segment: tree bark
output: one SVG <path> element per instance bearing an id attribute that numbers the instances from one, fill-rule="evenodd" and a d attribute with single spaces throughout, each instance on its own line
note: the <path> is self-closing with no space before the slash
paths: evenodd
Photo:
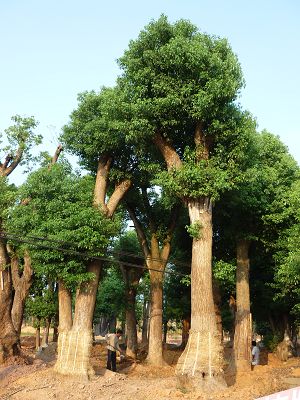
<path id="1" fill-rule="evenodd" d="M 127 296 L 126 319 L 127 342 L 126 355 L 136 360 L 138 343 L 137 337 L 136 316 L 135 310 L 136 296 L 136 289 L 131 287 L 127 292 Z"/>
<path id="2" fill-rule="evenodd" d="M 192 253 L 191 278 L 191 329 L 187 345 L 183 353 L 179 359 L 176 369 L 177 376 L 181 379 L 183 383 L 196 387 L 206 388 L 212 390 L 225 385 L 223 374 L 223 366 L 224 362 L 220 334 L 217 327 L 212 285 L 212 209 L 210 200 L 207 198 L 197 200 L 188 200 L 187 203 L 191 224 L 197 223 L 201 228 L 198 236 L 193 238 Z"/>
<path id="3" fill-rule="evenodd" d="M 249 371 L 251 367 L 251 348 L 252 330 L 250 324 L 251 323 L 250 316 L 250 302 L 249 279 L 249 252 L 250 242 L 246 240 L 239 240 L 237 243 L 237 259 L 236 282 L 236 314 L 235 323 L 234 346 L 234 355 L 235 367 L 237 372 Z"/>
<path id="4" fill-rule="evenodd" d="M 49 341 L 49 335 L 51 320 L 51 318 L 46 318 L 45 325 L 43 333 L 42 344 L 46 346 L 48 345 Z"/>
<path id="5" fill-rule="evenodd" d="M 40 332 L 40 320 L 38 320 L 38 326 L 36 328 L 36 350 L 40 350 L 39 349 L 41 345 Z"/>
<path id="6" fill-rule="evenodd" d="M 189 336 L 190 324 L 190 318 L 186 318 L 182 320 L 182 339 L 180 347 L 184 350 L 188 341 Z"/>
<path id="7" fill-rule="evenodd" d="M 11 310 L 13 324 L 18 336 L 20 336 L 23 319 L 25 304 L 33 279 L 33 270 L 31 264 L 31 259 L 27 250 L 24 255 L 24 267 L 21 277 L 19 271 L 19 258 L 15 255 L 11 257 L 11 265 L 12 279 L 13 285 L 15 292 L 13 301 L 12 312 Z"/>
<path id="8" fill-rule="evenodd" d="M 79 287 L 76 294 L 75 309 L 73 323 L 70 318 L 71 296 L 62 283 L 60 283 L 59 290 L 59 322 L 60 320 L 59 331 L 58 356 L 55 366 L 55 371 L 61 374 L 70 375 L 77 375 L 88 378 L 95 373 L 90 363 L 89 358 L 92 345 L 92 324 L 96 298 L 102 264 L 100 260 L 95 260 L 88 266 L 87 271 L 94 274 L 94 278 L 87 282 L 82 283 Z M 68 304 L 63 303 L 65 298 Z M 62 316 L 66 313 L 66 319 Z"/>
<path id="9" fill-rule="evenodd" d="M 13 324 L 11 316 L 11 312 L 13 300 L 11 271 L 9 263 L 10 261 L 7 253 L 5 240 L 0 237 L 0 317 L 0 364 L 4 362 L 9 356 L 18 355 L 20 350 L 19 338 Z"/>
<path id="10" fill-rule="evenodd" d="M 55 371 L 61 374 L 76 375 L 87 378 L 95 374 L 89 360 L 92 346 L 93 339 L 92 324 L 97 292 L 102 265 L 101 260 L 93 260 L 87 268 L 87 272 L 94 273 L 94 278 L 87 282 L 83 282 L 77 290 L 75 302 L 75 309 L 73 322 L 69 319 L 65 324 L 61 318 L 64 308 L 63 301 L 59 301 L 59 308 L 63 310 L 59 310 L 59 330 L 58 353 L 57 361 L 55 365 Z M 112 161 L 112 158 L 107 154 L 103 154 L 99 160 L 94 191 L 93 205 L 97 208 L 108 218 L 112 218 L 117 206 L 120 202 L 128 190 L 131 184 L 130 180 L 126 179 L 120 182 L 116 185 L 115 189 L 107 203 L 105 202 L 107 193 L 108 181 L 108 177 Z M 62 290 L 61 296 L 65 292 Z M 68 310 L 70 309 L 68 302 Z"/>
<path id="11" fill-rule="evenodd" d="M 142 334 L 142 344 L 143 346 L 147 345 L 148 347 L 148 333 L 149 319 L 150 303 L 145 299 L 144 298 L 143 309 L 143 315 Z"/>
<path id="12" fill-rule="evenodd" d="M 149 348 L 148 352 L 147 361 L 150 365 L 161 366 L 163 365 L 163 355 L 162 332 L 162 317 L 163 295 L 163 268 L 162 272 L 150 271 L 150 286 L 151 304 L 150 315 L 149 338 Z M 157 261 L 148 262 L 149 264 L 149 268 L 158 269 L 162 265 L 158 265 Z"/>

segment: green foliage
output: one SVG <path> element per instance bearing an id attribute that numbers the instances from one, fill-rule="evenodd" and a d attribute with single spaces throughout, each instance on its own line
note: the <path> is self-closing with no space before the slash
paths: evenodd
<path id="1" fill-rule="evenodd" d="M 93 206 L 93 197 L 94 179 L 89 176 L 79 177 L 71 173 L 68 164 L 56 164 L 51 169 L 43 168 L 31 174 L 25 184 L 21 186 L 18 195 L 19 201 L 29 198 L 28 205 L 17 205 L 11 212 L 11 217 L 7 223 L 8 231 L 22 238 L 26 242 L 20 247 L 29 247 L 35 269 L 50 277 L 54 280 L 61 279 L 70 287 L 92 277 L 84 271 L 91 256 L 103 256 L 112 236 L 118 232 L 120 227 L 118 216 L 113 220 L 106 219 L 100 210 Z"/>
<path id="2" fill-rule="evenodd" d="M 173 170 L 158 172 L 154 179 L 155 184 L 162 186 L 169 195 L 184 198 L 210 197 L 215 201 L 223 191 L 235 187 L 239 179 L 239 168 L 244 162 L 244 155 L 249 146 L 249 134 L 256 126 L 250 114 L 241 112 L 235 101 L 243 82 L 241 70 L 237 59 L 226 40 L 200 33 L 196 27 L 187 21 L 181 20 L 173 24 L 169 23 L 165 16 L 161 16 L 157 21 L 152 21 L 140 34 L 137 40 L 130 42 L 129 47 L 119 61 L 123 74 L 117 82 L 130 109 L 128 124 L 123 127 L 128 142 L 138 144 L 147 143 L 147 153 L 154 135 L 159 132 L 173 147 L 182 161 L 182 166 Z M 199 156 L 201 145 L 195 146 L 194 139 L 195 127 L 200 121 L 204 139 L 209 145 L 209 158 Z"/>
<path id="3" fill-rule="evenodd" d="M 63 132 L 60 138 L 66 150 L 78 156 L 82 165 L 89 170 L 95 172 L 97 169 L 98 160 L 104 155 L 110 155 L 114 160 L 113 167 L 110 173 L 110 180 L 117 181 L 124 177 L 128 177 L 132 162 L 134 166 L 134 160 L 131 160 L 132 151 L 128 151 L 128 146 L 125 145 L 125 138 L 122 132 L 125 118 L 125 111 L 121 101 L 123 95 L 116 89 L 106 88 L 102 88 L 99 93 L 93 92 L 85 92 L 78 95 L 78 107 L 72 113 L 70 117 L 70 122 L 63 128 Z"/>
<path id="4" fill-rule="evenodd" d="M 44 275 L 35 274 L 34 281 L 31 287 L 29 296 L 26 300 L 25 309 L 25 314 L 28 316 L 34 317 L 40 322 L 44 320 L 53 318 L 58 312 L 58 303 L 57 292 L 54 291 L 52 285 L 47 282 Z"/>
<path id="5" fill-rule="evenodd" d="M 187 231 L 191 237 L 197 240 L 199 240 L 202 236 L 202 232 L 201 234 L 202 229 L 202 225 L 201 225 L 200 221 L 197 221 L 191 224 L 186 226 Z"/>
<path id="6" fill-rule="evenodd" d="M 4 220 L 8 216 L 10 208 L 14 205 L 14 203 L 16 196 L 16 187 L 13 185 L 8 183 L 8 179 L 4 177 L 0 177 L 0 220 Z"/>
<path id="7" fill-rule="evenodd" d="M 278 345 L 282 340 L 282 336 L 278 333 L 272 334 L 274 333 L 269 333 L 265 335 L 263 339 L 263 342 L 265 346 L 269 351 L 274 352 L 276 349 Z"/>
<path id="8" fill-rule="evenodd" d="M 10 119 L 15 123 L 3 131 L 6 134 L 4 135 L 0 132 L 0 145 L 2 142 L 2 138 L 4 137 L 4 143 L 9 143 L 3 147 L 2 151 L 8 155 L 13 159 L 16 157 L 21 156 L 20 165 L 28 164 L 29 162 L 34 160 L 30 151 L 32 147 L 40 144 L 42 140 L 42 136 L 35 133 L 34 130 L 38 124 L 34 118 L 35 117 L 23 117 L 16 115 Z"/>
<path id="9" fill-rule="evenodd" d="M 125 308 L 124 298 L 125 294 L 125 284 L 121 276 L 119 271 L 115 268 L 110 268 L 106 271 L 106 275 L 100 283 L 97 295 L 96 305 L 94 314 L 94 318 L 98 318 L 102 316 L 109 318 L 115 317 L 119 317 Z"/>
<path id="10" fill-rule="evenodd" d="M 235 292 L 236 277 L 236 266 L 233 262 L 231 263 L 226 262 L 222 260 L 218 260 L 213 262 L 213 275 L 215 279 L 216 279 L 221 290 L 224 295 L 225 293 L 228 299 L 230 295 L 231 294 Z"/>

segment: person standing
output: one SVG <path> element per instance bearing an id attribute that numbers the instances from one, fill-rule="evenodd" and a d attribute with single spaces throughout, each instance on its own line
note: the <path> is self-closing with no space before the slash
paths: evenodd
<path id="1" fill-rule="evenodd" d="M 111 370 L 116 373 L 116 351 L 119 351 L 120 353 L 124 353 L 123 352 L 119 345 L 119 340 L 120 336 L 122 336 L 123 332 L 120 328 L 115 332 L 117 333 L 107 334 L 105 338 L 107 342 L 107 369 Z"/>
<path id="2" fill-rule="evenodd" d="M 256 341 L 252 341 L 252 368 L 256 365 L 258 365 L 259 364 L 259 360 L 260 350 L 256 343 Z"/>

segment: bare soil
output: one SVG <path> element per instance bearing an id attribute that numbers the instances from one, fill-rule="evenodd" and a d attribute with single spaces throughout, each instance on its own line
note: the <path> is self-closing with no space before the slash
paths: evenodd
<path id="1" fill-rule="evenodd" d="M 94 345 L 91 358 L 91 362 L 95 370 L 95 376 L 89 381 L 81 381 L 77 379 L 55 375 L 53 371 L 56 355 L 56 345 L 52 344 L 37 355 L 34 349 L 35 338 L 31 336 L 24 336 L 22 340 L 23 357 L 11 359 L 6 365 L 0 368 L 0 399 L 25 400 L 47 399 L 76 400 L 109 399 L 126 400 L 163 400 L 167 399 L 216 400 L 226 399 L 231 400 L 252 400 L 265 395 L 288 389 L 300 379 L 300 358 L 292 358 L 285 362 L 280 362 L 274 355 L 264 352 L 262 360 L 265 365 L 258 365 L 254 370 L 237 377 L 227 376 L 234 384 L 223 390 L 209 394 L 198 392 L 189 392 L 180 387 L 174 373 L 177 360 L 181 353 L 176 345 L 169 345 L 164 352 L 165 366 L 161 368 L 151 367 L 144 362 L 142 353 L 139 361 L 135 363 L 127 359 L 118 362 L 118 372 L 114 373 L 105 369 L 106 357 L 106 350 L 104 344 L 98 343 Z"/>

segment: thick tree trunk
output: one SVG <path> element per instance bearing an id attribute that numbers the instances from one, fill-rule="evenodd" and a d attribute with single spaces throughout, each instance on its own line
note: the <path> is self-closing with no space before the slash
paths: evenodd
<path id="1" fill-rule="evenodd" d="M 250 314 L 250 303 L 249 280 L 249 250 L 250 242 L 246 240 L 239 240 L 237 244 L 237 260 L 236 283 L 236 314 L 235 323 L 234 346 L 234 358 L 236 371 L 241 372 L 249 370 L 251 366 L 251 342 L 252 334 Z"/>
<path id="2" fill-rule="evenodd" d="M 177 364 L 176 372 L 182 384 L 194 387 L 198 387 L 209 390 L 213 390 L 225 385 L 223 377 L 223 367 L 224 361 L 220 335 L 217 326 L 212 287 L 212 212 L 209 198 L 197 201 L 187 201 L 191 225 L 196 226 L 200 226 L 200 231 L 198 236 L 193 238 L 192 254 L 191 287 L 191 329 L 187 345 Z"/>
<path id="3" fill-rule="evenodd" d="M 143 315 L 142 334 L 142 344 L 143 346 L 148 345 L 148 341 L 149 321 L 150 307 L 150 303 L 145 299 L 144 298 L 143 309 Z"/>
<path id="4" fill-rule="evenodd" d="M 96 277 L 91 280 L 81 284 L 76 293 L 75 311 L 74 315 L 73 326 L 70 317 L 71 298 L 61 283 L 59 290 L 59 319 L 60 323 L 59 328 L 58 356 L 55 368 L 56 372 L 67 375 L 78 375 L 82 377 L 88 378 L 95 373 L 89 361 L 92 344 L 92 324 L 96 298 L 101 268 L 101 262 L 95 259 L 88 267 L 87 272 L 93 273 Z M 67 308 L 63 301 L 63 297 L 67 298 Z M 65 320 L 62 313 L 67 313 L 67 319 Z"/>
<path id="5" fill-rule="evenodd" d="M 147 362 L 152 365 L 159 366 L 163 366 L 163 362 L 162 327 L 162 316 L 163 294 L 163 272 L 150 271 L 150 285 L 151 303 L 150 316 L 149 339 L 149 347 L 147 359 Z M 158 269 L 160 267 L 157 262 L 153 261 L 149 267 L 149 268 Z"/>
<path id="6" fill-rule="evenodd" d="M 136 290 L 133 288 L 129 288 L 127 295 L 126 319 L 127 341 L 126 355 L 136 360 L 138 342 L 137 339 L 136 316 L 135 310 L 136 294 Z"/>
<path id="7" fill-rule="evenodd" d="M 31 286 L 33 281 L 33 270 L 31 264 L 31 259 L 28 252 L 25 252 L 24 257 L 24 266 L 23 271 L 21 277 L 19 271 L 19 261 L 18 257 L 14 256 L 11 259 L 11 266 L 12 278 L 13 286 L 15 291 L 12 309 L 12 318 L 13 324 L 18 336 L 20 336 L 23 319 L 25 304 Z"/>
<path id="8" fill-rule="evenodd" d="M 183 349 L 185 349 L 186 345 L 188 342 L 190 326 L 190 318 L 186 318 L 182 320 L 182 341 L 180 347 Z"/>
<path id="9" fill-rule="evenodd" d="M 6 358 L 10 356 L 19 354 L 20 347 L 19 344 L 19 337 L 13 325 L 11 316 L 11 312 L 13 300 L 11 272 L 10 266 L 8 265 L 10 261 L 6 250 L 6 244 L 4 240 L 0 238 L 0 317 L 0 364 L 4 362 Z"/>

